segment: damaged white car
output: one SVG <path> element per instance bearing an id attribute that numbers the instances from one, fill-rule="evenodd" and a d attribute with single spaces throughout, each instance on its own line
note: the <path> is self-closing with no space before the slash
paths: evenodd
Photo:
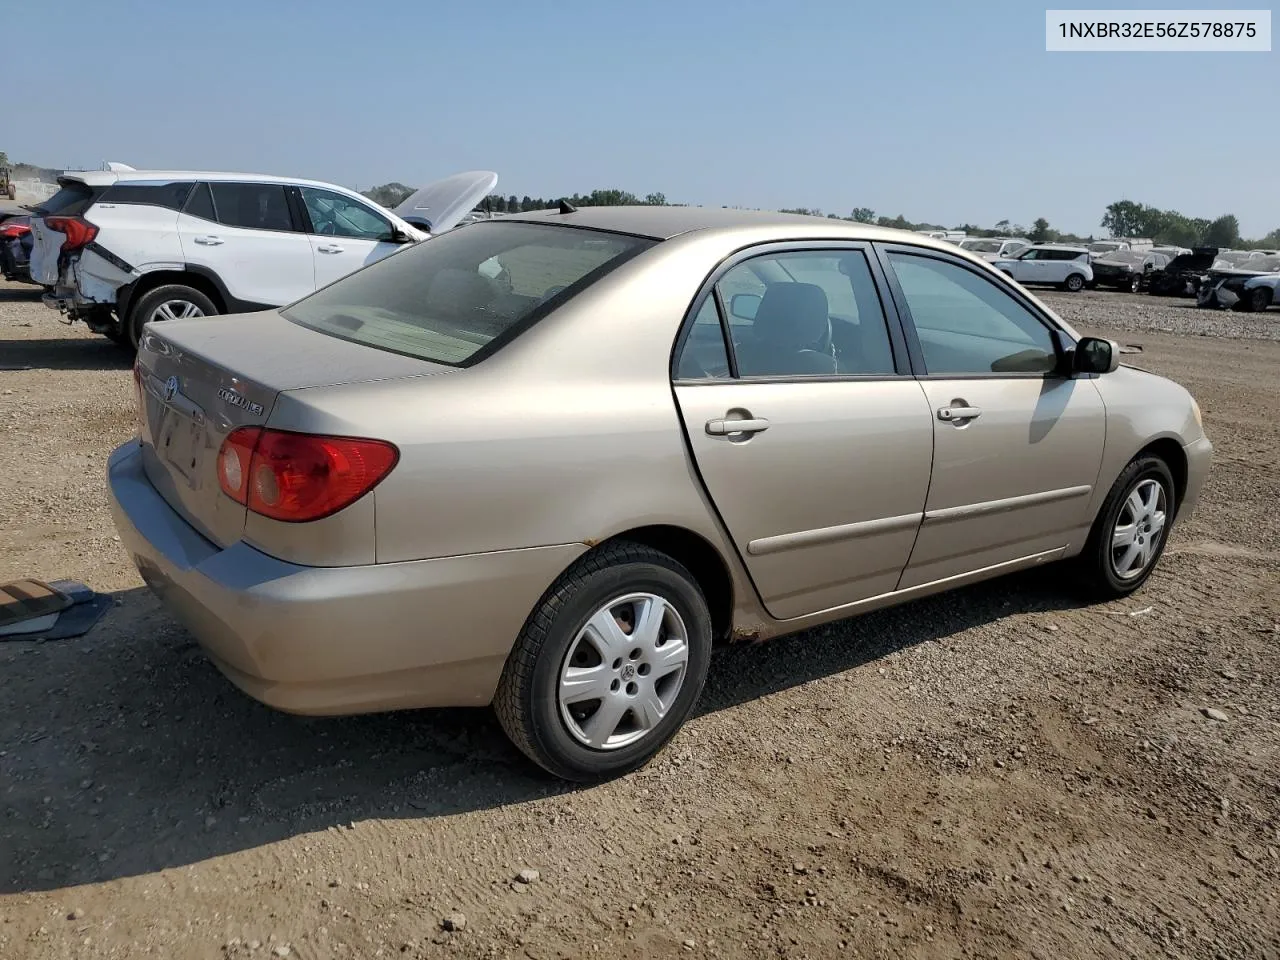
<path id="1" fill-rule="evenodd" d="M 286 305 L 362 267 L 456 225 L 497 184 L 497 174 L 487 171 L 460 173 L 420 189 L 391 211 L 349 189 L 316 181 L 234 173 L 115 170 L 68 173 L 59 178 L 60 191 L 33 210 L 31 276 L 46 288 L 45 303 L 120 343 L 136 347 L 145 324 L 184 317 L 249 312 Z"/>

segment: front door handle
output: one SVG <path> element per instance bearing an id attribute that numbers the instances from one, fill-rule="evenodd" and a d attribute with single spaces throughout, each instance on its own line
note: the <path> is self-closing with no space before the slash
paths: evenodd
<path id="1" fill-rule="evenodd" d="M 749 419 L 715 419 L 707 421 L 705 425 L 706 433 L 713 436 L 725 436 L 738 433 L 751 434 L 762 432 L 769 427 L 769 420 L 762 418 L 751 418 Z"/>
<path id="2" fill-rule="evenodd" d="M 948 406 L 937 409 L 937 419 L 948 422 L 967 421 L 980 417 L 982 412 L 980 408 L 972 406 Z"/>
<path id="3" fill-rule="evenodd" d="M 334 244 L 328 244 L 317 247 L 318 252 L 328 254 L 336 254 L 344 251 L 344 247 Z"/>
<path id="4" fill-rule="evenodd" d="M 197 236 L 193 238 L 195 243 L 205 245 L 219 245 L 224 242 L 221 238 L 213 235 L 205 235 L 203 236 Z"/>

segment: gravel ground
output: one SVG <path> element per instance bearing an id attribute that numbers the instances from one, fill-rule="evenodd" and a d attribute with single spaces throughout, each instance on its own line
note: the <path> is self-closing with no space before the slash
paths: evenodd
<path id="1" fill-rule="evenodd" d="M 1100 292 L 1046 298 L 1078 327 L 1143 345 L 1141 365 L 1184 381 L 1200 399 L 1217 454 L 1199 511 L 1177 529 L 1154 579 L 1129 601 L 1085 608 L 1049 571 L 989 583 L 760 646 L 719 652 L 698 714 L 658 760 L 634 776 L 592 789 L 571 789 L 538 776 L 509 748 L 488 713 L 455 711 L 316 721 L 281 715 L 244 698 L 222 678 L 146 592 L 114 537 L 102 489 L 105 454 L 132 432 L 128 362 L 116 346 L 58 322 L 24 287 L 0 286 L 0 577 L 81 578 L 119 603 L 89 636 L 68 642 L 0 642 L 0 958 L 8 960 L 115 957 L 618 957 L 1280 957 L 1280 653 L 1280 437 L 1274 415 L 1280 372 L 1277 320 L 1191 310 L 1181 302 Z"/>

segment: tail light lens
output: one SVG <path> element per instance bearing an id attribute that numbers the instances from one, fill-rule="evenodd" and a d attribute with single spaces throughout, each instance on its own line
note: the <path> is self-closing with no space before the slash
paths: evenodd
<path id="1" fill-rule="evenodd" d="M 255 427 L 240 427 L 228 435 L 221 446 L 217 460 L 218 481 L 223 492 L 255 513 L 286 522 L 306 522 L 332 515 L 372 490 L 398 462 L 399 450 L 392 444 L 377 440 L 306 434 Z"/>
<path id="2" fill-rule="evenodd" d="M 66 238 L 61 247 L 62 252 L 71 252 L 81 249 L 95 240 L 99 227 L 80 217 L 51 216 L 45 218 L 45 223 L 50 229 L 63 233 Z"/>
<path id="3" fill-rule="evenodd" d="M 22 224 L 8 224 L 0 225 L 0 237 L 11 238 L 19 237 L 30 232 L 30 226 L 22 222 Z"/>

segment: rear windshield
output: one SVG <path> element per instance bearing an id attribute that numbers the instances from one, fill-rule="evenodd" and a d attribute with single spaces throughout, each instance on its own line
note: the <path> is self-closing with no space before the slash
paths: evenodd
<path id="1" fill-rule="evenodd" d="M 61 188 L 50 198 L 32 208 L 41 215 L 55 215 L 76 216 L 82 214 L 92 203 L 95 197 L 101 190 L 96 191 L 81 181 L 68 180 L 62 183 Z"/>
<path id="2" fill-rule="evenodd" d="M 457 228 L 408 248 L 319 290 L 282 311 L 286 318 L 320 332 L 377 348 L 449 365 L 464 366 L 484 358 L 533 322 L 656 241 L 572 227 L 505 221 L 488 221 Z"/>

